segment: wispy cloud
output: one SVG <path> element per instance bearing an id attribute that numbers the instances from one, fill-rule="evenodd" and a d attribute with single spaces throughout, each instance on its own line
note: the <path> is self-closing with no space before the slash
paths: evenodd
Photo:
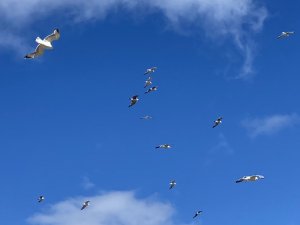
<path id="1" fill-rule="evenodd" d="M 95 185 L 92 181 L 91 183 L 91 180 L 87 177 L 86 176 L 82 178 L 82 181 L 81 186 L 86 190 L 87 190 L 91 189 L 95 187 Z"/>
<path id="2" fill-rule="evenodd" d="M 133 192 L 110 192 L 94 196 L 72 198 L 55 204 L 41 213 L 38 213 L 32 216 L 28 219 L 28 223 L 34 225 L 80 225 L 84 224 L 95 225 L 103 224 L 110 225 L 117 225 L 121 224 L 126 225 L 174 225 L 179 223 L 174 222 L 173 215 L 175 210 L 171 206 L 170 204 L 162 202 L 156 199 L 147 198 L 145 199 L 140 199 L 135 196 Z M 91 200 L 90 206 L 83 211 L 80 210 L 82 202 L 87 200 Z"/>
<path id="3" fill-rule="evenodd" d="M 217 137 L 217 138 L 214 145 L 208 150 L 207 155 L 204 162 L 204 166 L 208 166 L 212 164 L 217 157 L 221 155 L 224 156 L 229 156 L 234 154 L 234 150 L 231 146 L 227 139 L 223 133 L 220 133 Z"/>
<path id="4" fill-rule="evenodd" d="M 187 27 L 193 27 L 202 30 L 205 36 L 215 39 L 220 37 L 232 39 L 244 58 L 244 62 L 239 77 L 244 78 L 253 72 L 252 67 L 255 47 L 252 40 L 253 34 L 261 30 L 264 22 L 267 16 L 267 12 L 266 8 L 258 4 L 259 1 L 253 0 L 159 0 L 91 0 L 53 0 L 49 1 L 39 0 L 2 0 L 0 4 L 1 22 L 0 29 L 9 27 L 13 33 L 20 32 L 29 27 L 37 21 L 53 16 L 65 17 L 63 21 L 76 22 L 103 19 L 110 13 L 116 12 L 119 9 L 130 11 L 132 13 L 139 12 L 148 15 L 154 12 L 160 12 L 166 19 L 171 26 L 176 29 L 184 29 Z"/>
<path id="5" fill-rule="evenodd" d="M 209 153 L 211 154 L 220 153 L 220 152 L 230 155 L 234 153 L 234 152 L 227 139 L 224 134 L 223 135 L 222 133 L 218 135 L 218 139 L 216 145 L 215 145 L 210 149 Z"/>
<path id="6" fill-rule="evenodd" d="M 278 132 L 283 129 L 294 126 L 300 123 L 300 118 L 298 114 L 288 114 L 286 115 L 274 115 L 263 118 L 246 119 L 242 121 L 242 125 L 247 129 L 251 137 L 255 137 L 261 135 L 270 135 Z"/>

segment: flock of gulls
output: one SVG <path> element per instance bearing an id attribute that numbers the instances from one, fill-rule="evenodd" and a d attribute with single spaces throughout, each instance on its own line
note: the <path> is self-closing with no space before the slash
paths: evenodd
<path id="1" fill-rule="evenodd" d="M 60 33 L 59 29 L 55 29 L 52 34 L 49 35 L 42 39 L 39 37 L 36 38 L 37 46 L 34 52 L 28 54 L 23 58 L 29 59 L 33 59 L 42 55 L 45 50 L 49 50 L 53 49 L 52 42 L 60 38 Z M 151 75 L 157 70 L 157 67 L 153 67 L 146 69 L 144 75 L 149 76 L 145 82 L 144 88 L 149 88 L 144 94 L 148 94 L 158 90 L 158 86 L 149 87 L 152 85 L 152 79 Z M 247 182 L 254 182 L 265 178 L 261 175 L 250 175 L 248 176 L 244 176 L 240 178 L 235 181 L 236 183 Z M 276 39 L 281 39 L 286 38 L 294 34 L 294 31 L 290 31 L 286 32 L 282 32 Z M 139 95 L 135 95 L 130 98 L 130 103 L 128 107 L 134 106 L 139 100 Z M 218 117 L 213 123 L 212 129 L 218 126 L 222 123 L 223 117 Z M 157 149 L 163 149 L 167 150 L 173 147 L 169 144 L 162 144 L 155 147 Z M 85 209 L 90 205 L 90 201 L 88 200 L 82 203 L 81 211 Z M 169 190 L 175 188 L 176 184 L 176 180 L 169 181 Z M 194 214 L 193 219 L 200 215 L 203 211 L 199 210 Z M 140 119 L 149 120 L 153 118 L 148 115 L 147 115 L 140 118 Z M 44 201 L 45 197 L 41 195 L 38 198 L 38 202 L 40 203 Z"/>

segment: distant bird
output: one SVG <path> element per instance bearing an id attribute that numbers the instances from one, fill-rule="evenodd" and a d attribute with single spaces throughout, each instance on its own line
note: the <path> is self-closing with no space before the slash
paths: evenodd
<path id="1" fill-rule="evenodd" d="M 24 58 L 28 59 L 32 59 L 37 57 L 43 54 L 45 49 L 53 49 L 51 42 L 60 38 L 60 34 L 59 29 L 55 29 L 52 34 L 49 35 L 42 40 L 40 37 L 37 37 L 35 41 L 39 44 L 38 45 L 35 50 L 34 52 L 27 54 Z"/>
<path id="2" fill-rule="evenodd" d="M 193 217 L 194 218 L 195 218 L 203 212 L 201 211 L 197 211 Z"/>
<path id="3" fill-rule="evenodd" d="M 140 118 L 141 119 L 148 120 L 152 119 L 152 117 L 148 115 L 145 116 Z"/>
<path id="4" fill-rule="evenodd" d="M 224 118 L 220 117 L 218 119 L 214 121 L 214 123 L 213 128 L 214 128 L 220 124 L 222 123 L 222 119 Z"/>
<path id="5" fill-rule="evenodd" d="M 157 91 L 158 87 L 156 86 L 150 88 L 144 93 L 147 94 L 151 92 L 156 91 Z"/>
<path id="6" fill-rule="evenodd" d="M 264 176 L 260 175 L 253 175 L 249 176 L 243 176 L 243 177 L 238 179 L 237 181 L 236 179 L 236 183 L 244 182 L 255 181 L 259 180 L 260 179 L 264 179 Z"/>
<path id="7" fill-rule="evenodd" d="M 152 80 L 151 82 L 152 78 L 151 77 L 147 77 L 149 78 L 145 81 L 145 84 L 144 88 L 145 88 L 151 85 L 152 84 Z"/>
<path id="8" fill-rule="evenodd" d="M 177 181 L 173 180 L 168 184 L 170 184 L 169 189 L 171 189 L 175 187 L 176 186 L 176 182 Z"/>
<path id="9" fill-rule="evenodd" d="M 81 209 L 82 211 L 84 209 L 90 205 L 90 201 L 85 201 L 82 206 Z"/>
<path id="10" fill-rule="evenodd" d="M 139 100 L 138 95 L 136 95 L 130 98 L 130 105 L 127 107 L 130 107 L 136 104 L 138 101 Z"/>
<path id="11" fill-rule="evenodd" d="M 155 147 L 157 150 L 159 148 L 168 149 L 172 148 L 171 145 L 167 144 L 163 144 Z"/>
<path id="12" fill-rule="evenodd" d="M 39 196 L 38 201 L 40 203 L 45 200 L 45 197 L 43 196 Z"/>
<path id="13" fill-rule="evenodd" d="M 147 69 L 145 73 L 143 74 L 145 75 L 150 74 L 156 71 L 157 69 L 157 67 L 152 67 L 148 69 Z"/>
<path id="14" fill-rule="evenodd" d="M 286 38 L 295 33 L 296 32 L 292 31 L 290 32 L 283 32 L 276 38 L 279 39 Z"/>

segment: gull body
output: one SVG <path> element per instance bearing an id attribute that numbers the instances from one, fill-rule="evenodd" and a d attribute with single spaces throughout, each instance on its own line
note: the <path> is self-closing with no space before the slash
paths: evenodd
<path id="1" fill-rule="evenodd" d="M 194 218 L 195 218 L 203 212 L 199 210 L 200 211 L 197 211 L 193 217 Z"/>
<path id="2" fill-rule="evenodd" d="M 82 211 L 84 209 L 90 205 L 90 201 L 85 201 L 82 206 L 81 209 Z"/>
<path id="3" fill-rule="evenodd" d="M 150 88 L 144 93 L 147 94 L 151 92 L 157 91 L 158 87 L 156 86 Z"/>
<path id="4" fill-rule="evenodd" d="M 163 145 L 159 145 L 154 148 L 158 149 L 159 148 L 168 149 L 172 148 L 171 145 L 167 144 L 161 144 Z"/>
<path id="5" fill-rule="evenodd" d="M 139 99 L 138 96 L 139 95 L 135 95 L 131 97 L 130 100 L 130 105 L 127 107 L 131 107 L 137 103 Z"/>
<path id="6" fill-rule="evenodd" d="M 286 38 L 295 33 L 294 31 L 290 31 L 288 32 L 283 32 L 276 38 L 279 39 Z"/>
<path id="7" fill-rule="evenodd" d="M 45 197 L 43 196 L 39 196 L 38 201 L 40 203 L 45 200 Z"/>
<path id="8" fill-rule="evenodd" d="M 214 123 L 213 128 L 214 128 L 220 124 L 222 123 L 222 119 L 224 118 L 220 117 L 218 119 L 214 121 Z"/>
<path id="9" fill-rule="evenodd" d="M 145 116 L 140 118 L 141 119 L 148 120 L 152 119 L 152 117 L 148 115 Z"/>
<path id="10" fill-rule="evenodd" d="M 170 184 L 169 189 L 171 189 L 175 187 L 176 186 L 176 182 L 177 181 L 173 180 L 168 184 Z"/>
<path id="11" fill-rule="evenodd" d="M 145 84 L 144 88 L 145 88 L 151 85 L 152 84 L 152 80 L 151 82 L 152 78 L 151 77 L 147 77 L 149 78 L 145 81 Z"/>
<path id="12" fill-rule="evenodd" d="M 42 40 L 40 37 L 37 37 L 35 41 L 38 43 L 38 44 L 34 52 L 27 54 L 24 58 L 28 59 L 32 59 L 42 55 L 43 54 L 45 49 L 53 49 L 52 42 L 53 41 L 57 40 L 60 38 L 60 34 L 59 29 L 55 29 L 52 34 L 49 35 Z"/>
<path id="13" fill-rule="evenodd" d="M 152 68 L 148 68 L 144 74 L 145 75 L 150 74 L 156 71 L 157 67 L 150 67 Z"/>
<path id="14" fill-rule="evenodd" d="M 244 182 L 255 181 L 262 179 L 264 179 L 264 176 L 260 175 L 252 175 L 248 176 L 244 176 L 240 178 L 237 180 L 236 179 L 236 183 Z"/>

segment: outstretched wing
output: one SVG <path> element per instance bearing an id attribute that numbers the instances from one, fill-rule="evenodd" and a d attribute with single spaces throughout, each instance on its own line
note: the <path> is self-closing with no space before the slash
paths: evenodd
<path id="1" fill-rule="evenodd" d="M 285 36 L 282 34 L 281 34 L 277 37 L 277 39 L 281 39 Z"/>
<path id="2" fill-rule="evenodd" d="M 51 42 L 55 40 L 58 40 L 60 37 L 60 33 L 58 29 L 55 29 L 54 32 L 46 37 L 45 36 L 45 40 Z"/>
<path id="3" fill-rule="evenodd" d="M 45 47 L 43 45 L 39 44 L 36 48 L 34 52 L 28 54 L 23 58 L 27 58 L 32 59 L 37 57 L 43 54 L 45 49 Z"/>

